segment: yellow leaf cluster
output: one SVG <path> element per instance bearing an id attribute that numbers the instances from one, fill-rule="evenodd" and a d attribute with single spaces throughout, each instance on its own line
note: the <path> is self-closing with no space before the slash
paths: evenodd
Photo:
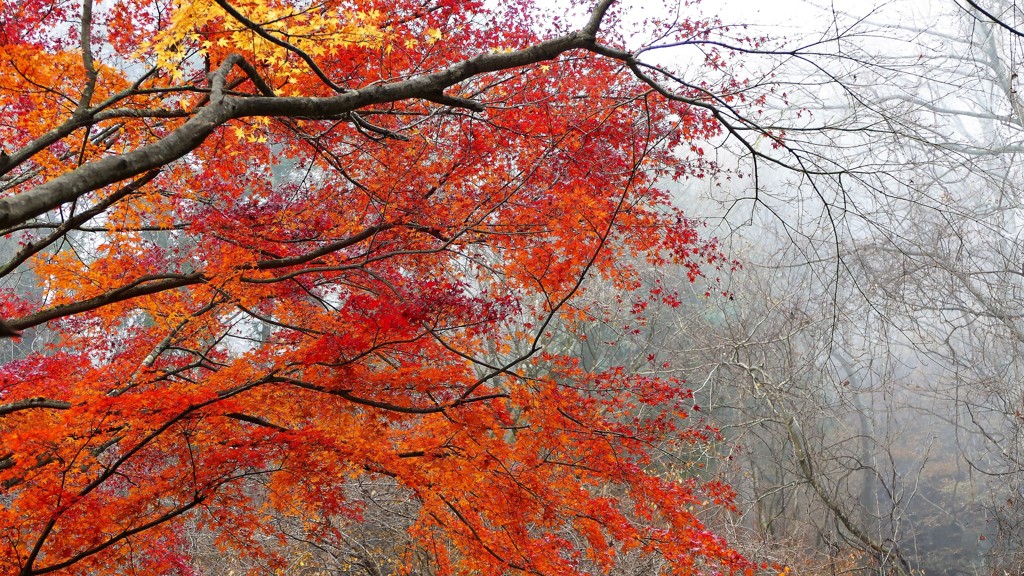
<path id="1" fill-rule="evenodd" d="M 253 61 L 273 68 L 276 75 L 285 80 L 308 73 L 288 49 L 266 39 L 230 16 L 225 10 L 211 0 L 175 0 L 169 24 L 139 50 L 136 58 L 150 52 L 155 56 L 157 65 L 177 80 L 183 75 L 183 61 L 187 55 L 208 56 L 212 51 L 241 53 Z M 388 37 L 383 24 L 386 15 L 376 10 L 348 12 L 337 7 L 314 10 L 300 9 L 293 5 L 277 5 L 263 0 L 254 0 L 247 2 L 232 2 L 233 7 L 272 36 L 305 52 L 315 59 L 333 51 L 353 47 L 379 49 L 385 46 Z M 440 31 L 428 31 L 428 36 L 433 42 L 440 38 Z"/>

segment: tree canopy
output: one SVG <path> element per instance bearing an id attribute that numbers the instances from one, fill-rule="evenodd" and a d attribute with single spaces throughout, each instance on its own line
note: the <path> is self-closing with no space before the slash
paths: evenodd
<path id="1" fill-rule="evenodd" d="M 670 5 L 644 21 L 609 0 L 552 14 L 527 1 L 298 0 L 21 0 L 0 4 L 0 229 L 4 235 L 0 311 L 9 336 L 20 332 L 19 355 L 0 369 L 0 572 L 26 576 L 47 573 L 190 573 L 195 570 L 182 527 L 211 533 L 224 550 L 256 559 L 260 570 L 285 564 L 289 539 L 315 544 L 336 541 L 368 511 L 347 487 L 360 478 L 389 479 L 415 502 L 401 559 L 408 571 L 420 557 L 438 574 L 580 574 L 611 567 L 632 553 L 659 557 L 664 573 L 745 572 L 756 567 L 704 527 L 701 509 L 730 505 L 730 488 L 656 459 L 715 439 L 715 430 L 686 420 L 693 403 L 683 382 L 650 371 L 593 370 L 550 343 L 554 334 L 600 314 L 584 298 L 587 278 L 601 276 L 630 303 L 639 265 L 674 266 L 715 294 L 714 270 L 732 265 L 657 183 L 663 178 L 699 178 L 718 169 L 704 154 L 704 142 L 726 131 L 782 142 L 748 120 L 761 101 L 732 65 L 739 47 L 759 42 Z M 653 292 L 635 306 L 679 305 L 672 293 Z M 658 64 L 668 48 L 678 57 L 675 70 Z M 293 532 L 282 531 L 280 518 L 295 519 Z"/>

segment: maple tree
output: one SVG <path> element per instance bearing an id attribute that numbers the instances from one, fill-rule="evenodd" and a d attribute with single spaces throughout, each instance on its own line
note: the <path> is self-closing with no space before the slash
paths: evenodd
<path id="1" fill-rule="evenodd" d="M 387 477 L 411 492 L 418 510 L 408 532 L 440 574 L 576 574 L 613 567 L 622 554 L 660 554 L 671 573 L 746 572 L 756 568 L 701 524 L 700 509 L 730 503 L 729 487 L 687 476 L 660 474 L 650 466 L 655 447 L 705 442 L 713 431 L 683 424 L 690 401 L 683 383 L 614 369 L 590 374 L 574 358 L 543 349 L 555 324 L 570 327 L 591 317 L 581 296 L 587 277 L 599 273 L 625 293 L 639 284 L 624 255 L 641 255 L 649 265 L 677 265 L 695 281 L 707 266 L 729 265 L 655 183 L 659 177 L 697 177 L 714 168 L 697 143 L 750 124 L 733 107 L 744 102 L 747 85 L 730 74 L 721 23 L 666 10 L 641 24 L 650 43 L 630 49 L 629 17 L 609 0 L 555 17 L 526 2 L 287 0 L 22 0 L 0 4 L 0 140 L 0 231 L 6 236 L 0 311 L 5 335 L 53 341 L 0 367 L 0 572 L 14 574 L 122 572 L 192 573 L 179 520 L 193 517 L 226 548 L 280 568 L 281 552 L 265 545 L 274 513 L 302 518 L 307 541 L 338 538 L 332 519 L 359 521 L 361 503 L 345 497 L 345 483 L 362 476 Z M 688 76 L 640 61 L 643 52 L 690 45 L 701 51 Z M 670 306 L 672 295 L 651 294 Z"/>

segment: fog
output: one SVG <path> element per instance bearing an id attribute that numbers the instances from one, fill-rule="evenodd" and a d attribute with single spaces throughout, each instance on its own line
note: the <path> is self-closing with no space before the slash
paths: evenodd
<path id="1" fill-rule="evenodd" d="M 788 92 L 764 106 L 763 123 L 803 128 L 787 133 L 780 162 L 771 163 L 726 136 L 714 156 L 724 170 L 713 183 L 695 180 L 671 183 L 689 214 L 706 218 L 723 244 L 744 266 L 727 279 L 735 299 L 723 303 L 691 299 L 690 319 L 675 321 L 680 342 L 669 352 L 727 436 L 728 464 L 717 471 L 740 491 L 740 517 L 722 520 L 754 557 L 773 557 L 807 573 L 1015 574 L 1024 571 L 1021 444 L 1023 431 L 1020 345 L 1024 343 L 1020 168 L 1018 160 L 1024 129 L 1016 76 L 1024 53 L 1017 34 L 953 3 L 887 3 L 879 6 L 829 5 L 730 2 L 712 7 L 727 22 L 746 21 L 775 38 L 744 64 Z M 1015 6 L 994 3 L 992 11 L 1012 26 L 1023 19 Z M 816 38 L 808 57 L 790 58 L 788 49 Z"/>

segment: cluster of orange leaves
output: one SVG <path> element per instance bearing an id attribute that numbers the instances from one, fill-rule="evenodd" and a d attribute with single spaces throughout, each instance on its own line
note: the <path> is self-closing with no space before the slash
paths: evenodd
<path id="1" fill-rule="evenodd" d="M 38 291 L 3 295 L 6 318 L 96 298 L 151 279 L 183 278 L 180 285 L 53 320 L 54 344 L 0 368 L 0 573 L 189 573 L 181 520 L 189 515 L 233 549 L 273 567 L 283 560 L 262 542 L 274 513 L 309 517 L 309 540 L 341 538 L 313 521 L 324 518 L 357 521 L 360 504 L 346 499 L 345 483 L 362 476 L 388 477 L 411 492 L 419 507 L 409 533 L 440 574 L 583 574 L 636 552 L 661 555 L 672 574 L 747 571 L 753 567 L 701 524 L 697 512 L 708 499 L 728 505 L 728 489 L 653 471 L 652 452 L 707 441 L 704 433 L 683 427 L 688 396 L 681 383 L 613 371 L 590 374 L 568 355 L 538 353 L 549 334 L 580 302 L 585 277 L 599 273 L 624 291 L 639 286 L 627 260 L 641 254 L 655 265 L 676 265 L 693 279 L 722 258 L 654 183 L 673 164 L 676 145 L 714 135 L 718 128 L 707 114 L 659 99 L 614 62 L 592 54 L 572 53 L 546 64 L 485 75 L 459 86 L 457 96 L 482 102 L 484 113 L 417 100 L 360 111 L 360 119 L 255 118 L 230 122 L 184 159 L 164 167 L 147 184 L 110 207 L 85 230 L 28 261 Z M 94 6 L 95 103 L 132 89 L 112 106 L 109 120 L 72 130 L 23 165 L 5 194 L 15 194 L 91 161 L 164 139 L 205 103 L 207 74 L 230 54 L 242 54 L 280 96 L 326 95 L 332 92 L 299 55 L 304 52 L 346 89 L 415 76 L 480 53 L 519 49 L 538 41 L 538 13 L 523 2 L 492 9 L 478 2 L 238 0 L 230 5 L 290 50 L 243 26 L 213 0 L 117 0 Z M 2 142 L 11 151 L 68 122 L 87 81 L 76 26 L 82 6 L 73 1 L 25 0 L 0 6 L 0 98 Z M 237 95 L 257 92 L 240 72 L 228 83 Z M 34 240 L 32 227 L 7 238 L 26 246 Z M 46 399 L 45 407 L 1 411 L 32 399 Z M 692 34 L 706 24 L 686 21 L 677 33 Z M 101 202 L 112 189 L 83 197 L 83 204 Z"/>

